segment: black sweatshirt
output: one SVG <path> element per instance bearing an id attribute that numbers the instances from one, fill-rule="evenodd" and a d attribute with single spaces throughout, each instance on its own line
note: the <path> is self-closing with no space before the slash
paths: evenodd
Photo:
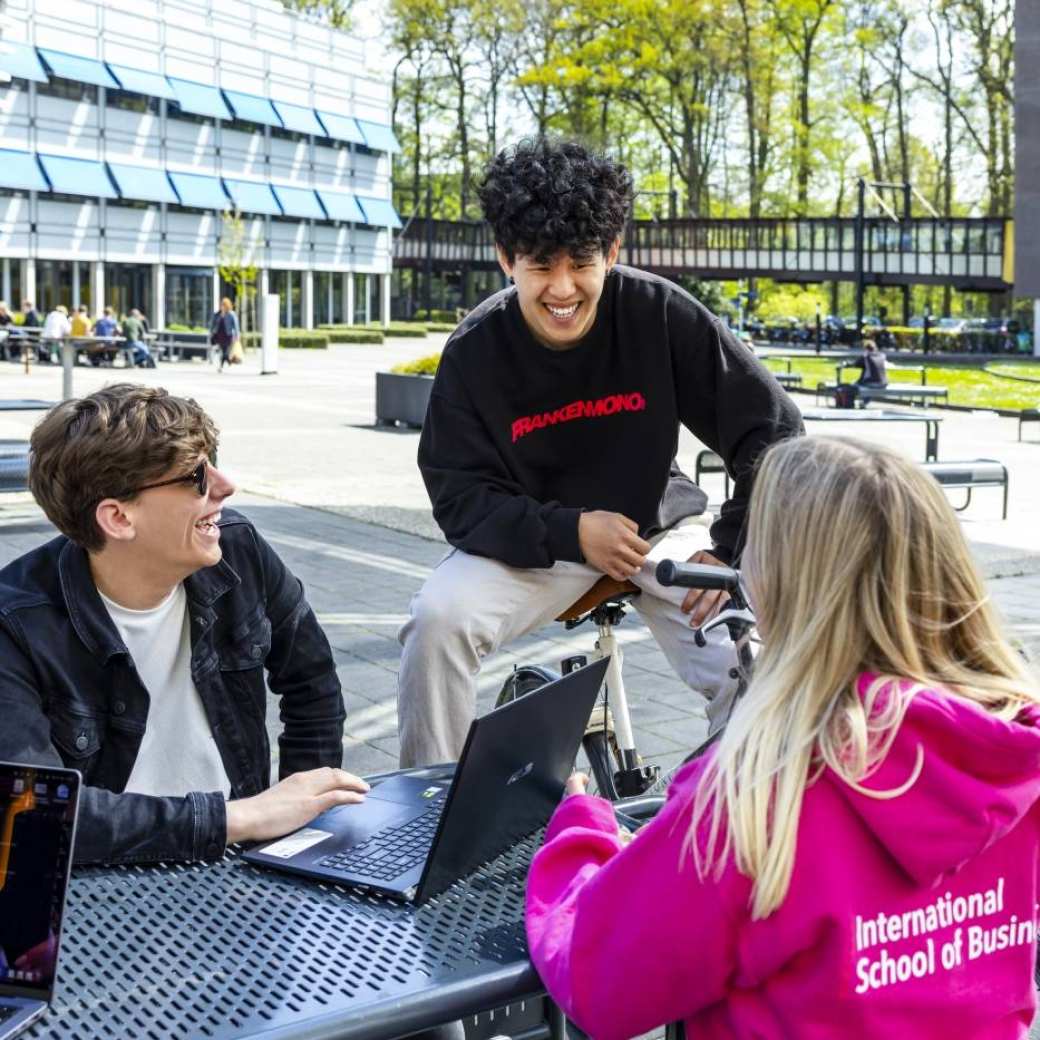
<path id="1" fill-rule="evenodd" d="M 614 510 L 634 520 L 646 538 L 706 509 L 707 496 L 676 467 L 679 422 L 724 460 L 736 483 L 710 530 L 718 558 L 731 562 L 739 552 L 754 462 L 766 445 L 802 431 L 801 415 L 768 370 L 712 314 L 683 289 L 657 276 L 618 265 L 608 274 L 592 329 L 572 349 L 549 350 L 532 337 L 522 316 L 514 287 L 499 292 L 471 312 L 448 340 L 435 378 L 417 457 L 438 523 L 452 546 L 517 567 L 545 568 L 559 560 L 583 562 L 578 539 L 578 517 L 583 510 Z"/>

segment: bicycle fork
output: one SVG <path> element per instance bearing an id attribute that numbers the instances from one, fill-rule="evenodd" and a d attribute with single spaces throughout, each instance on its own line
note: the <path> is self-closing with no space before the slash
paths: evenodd
<path id="1" fill-rule="evenodd" d="M 614 785 L 619 797 L 631 797 L 645 792 L 656 780 L 659 773 L 658 767 L 643 765 L 636 749 L 622 671 L 623 653 L 614 632 L 614 626 L 608 621 L 599 621 L 596 650 L 599 657 L 609 656 L 609 663 L 604 682 L 604 702 L 610 707 L 613 717 L 614 731 L 620 756 L 619 769 L 614 776 Z"/>

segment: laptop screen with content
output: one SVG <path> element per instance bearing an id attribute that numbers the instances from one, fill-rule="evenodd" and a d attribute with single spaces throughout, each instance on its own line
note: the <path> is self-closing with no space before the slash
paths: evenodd
<path id="1" fill-rule="evenodd" d="M 0 994 L 48 999 L 53 988 L 65 897 L 71 863 L 80 775 L 71 770 L 0 763 Z"/>

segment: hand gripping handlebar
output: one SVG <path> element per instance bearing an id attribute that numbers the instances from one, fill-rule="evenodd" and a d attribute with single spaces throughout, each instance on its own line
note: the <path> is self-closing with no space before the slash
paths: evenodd
<path id="1" fill-rule="evenodd" d="M 682 563 L 667 559 L 659 563 L 656 570 L 657 581 L 662 585 L 732 592 L 740 588 L 740 577 L 737 571 L 726 566 Z"/>

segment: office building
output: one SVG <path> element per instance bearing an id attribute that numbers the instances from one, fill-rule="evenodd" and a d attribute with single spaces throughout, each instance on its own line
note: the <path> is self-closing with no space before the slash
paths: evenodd
<path id="1" fill-rule="evenodd" d="M 235 271 L 260 291 L 279 293 L 284 327 L 387 319 L 393 230 L 401 225 L 391 203 L 391 157 L 398 147 L 389 124 L 389 85 L 358 40 L 312 19 L 290 13 L 273 0 L 7 0 L 0 43 L 0 189 L 0 296 L 15 310 L 28 298 L 43 312 L 56 304 L 143 309 L 154 327 L 205 326 L 222 295 L 234 295 Z"/>

